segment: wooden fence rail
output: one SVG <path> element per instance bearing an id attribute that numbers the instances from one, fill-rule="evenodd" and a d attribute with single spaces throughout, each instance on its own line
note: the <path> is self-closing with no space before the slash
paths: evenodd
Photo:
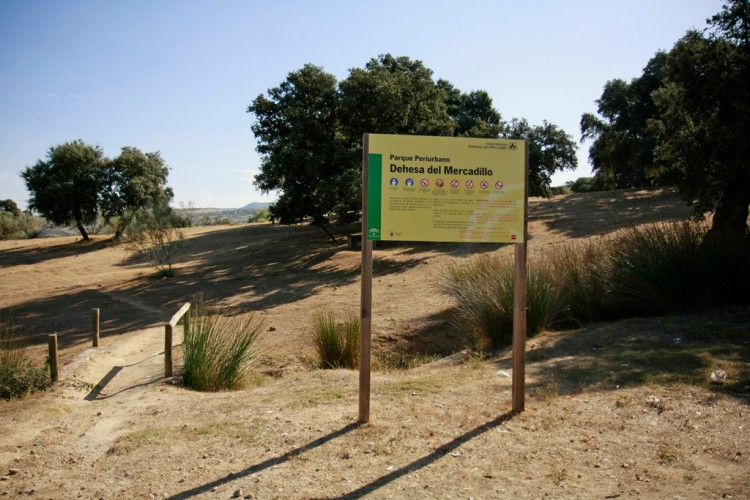
<path id="1" fill-rule="evenodd" d="M 179 309 L 165 325 L 165 377 L 173 377 L 173 355 L 172 357 L 173 331 L 174 328 L 183 316 L 186 316 L 183 325 L 184 332 L 183 337 L 189 332 L 189 317 L 188 312 L 191 306 L 191 305 L 188 301 Z"/>

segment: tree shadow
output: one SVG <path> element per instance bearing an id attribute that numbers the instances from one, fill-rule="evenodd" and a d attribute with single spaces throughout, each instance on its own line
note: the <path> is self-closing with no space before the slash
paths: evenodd
<path id="1" fill-rule="evenodd" d="M 57 332 L 61 350 L 91 341 L 92 332 L 91 309 L 100 308 L 100 338 L 105 338 L 151 327 L 168 320 L 175 310 L 195 296 L 203 296 L 216 304 L 232 298 L 232 303 L 222 309 L 225 314 L 239 314 L 252 310 L 266 309 L 300 300 L 329 290 L 356 282 L 360 279 L 360 259 L 346 250 L 344 241 L 334 245 L 315 227 L 301 226 L 246 225 L 199 234 L 187 239 L 177 258 L 176 275 L 170 278 L 159 278 L 154 275 L 142 275 L 108 289 L 92 284 L 91 288 L 63 291 L 56 295 L 37 298 L 13 306 L 12 314 L 28 344 L 40 346 L 46 343 L 48 334 Z M 380 258 L 374 266 L 378 276 L 400 273 L 423 262 L 426 256 L 415 256 L 405 259 Z M 30 262 L 37 258 L 57 258 L 56 251 L 63 256 L 77 255 L 77 246 L 57 245 L 26 261 Z M 140 262 L 138 255 L 130 255 L 118 264 L 124 268 Z M 104 248 L 109 242 L 96 242 L 86 247 L 87 252 Z"/>
<path id="2" fill-rule="evenodd" d="M 140 278 L 126 285 L 130 292 L 145 297 L 155 295 L 188 298 L 198 295 L 203 295 L 217 302 L 233 297 L 242 296 L 241 303 L 224 308 L 230 314 L 273 307 L 301 300 L 324 291 L 354 283 L 360 279 L 360 261 L 356 256 L 348 254 L 343 241 L 335 245 L 322 238 L 319 229 L 307 226 L 264 226 L 243 226 L 209 233 L 190 238 L 176 259 L 190 264 L 178 265 L 174 278 L 158 280 Z M 422 262 L 424 257 L 404 260 L 381 259 L 374 267 L 379 276 L 402 272 Z M 137 257 L 131 255 L 122 265 L 130 265 L 137 261 Z"/>
<path id="3" fill-rule="evenodd" d="M 648 223 L 673 222 L 687 219 L 692 215 L 692 211 L 673 189 L 629 189 L 591 193 L 565 195 L 546 200 L 535 200 L 529 203 L 529 222 L 541 222 L 553 233 L 572 238 L 583 238 L 607 234 L 624 227 Z"/>
<path id="4" fill-rule="evenodd" d="M 747 389 L 750 384 L 750 366 L 746 363 L 750 358 L 750 309 L 744 309 L 655 318 L 631 318 L 612 323 L 596 324 L 565 335 L 546 334 L 547 338 L 526 353 L 527 366 L 531 368 L 539 361 L 538 382 L 528 386 L 532 388 L 552 384 L 559 394 L 574 394 L 583 391 L 607 391 L 650 384 L 666 385 L 676 383 L 706 385 L 718 359 L 735 367 L 732 379 L 722 384 L 714 384 L 713 388 L 748 402 Z M 511 369 L 511 359 L 506 356 L 495 364 L 502 369 Z"/>
<path id="5" fill-rule="evenodd" d="M 96 238 L 86 241 L 81 240 L 73 241 L 60 241 L 50 245 L 30 247 L 24 245 L 17 248 L 0 250 L 0 268 L 21 265 L 34 265 L 47 260 L 66 258 L 72 256 L 84 255 L 88 253 L 95 252 L 110 246 L 118 245 L 119 243 L 113 241 L 109 238 L 104 239 L 100 238 Z"/>
<path id="6" fill-rule="evenodd" d="M 21 341 L 29 346 L 46 345 L 48 334 L 54 333 L 58 334 L 59 348 L 64 349 L 92 342 L 93 334 L 92 315 L 91 310 L 97 307 L 100 311 L 100 339 L 104 344 L 109 337 L 147 328 L 167 321 L 173 312 L 167 309 L 160 309 L 150 306 L 148 297 L 142 297 L 143 303 L 139 303 L 139 297 L 133 297 L 133 290 L 125 289 L 108 292 L 98 288 L 93 288 L 40 298 L 13 306 L 12 311 L 0 313 L 0 317 L 12 316 Z"/>

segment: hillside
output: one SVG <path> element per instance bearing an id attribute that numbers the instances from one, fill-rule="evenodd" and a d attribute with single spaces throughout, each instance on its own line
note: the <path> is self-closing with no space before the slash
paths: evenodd
<path id="1" fill-rule="evenodd" d="M 440 361 L 410 370 L 377 370 L 373 375 L 371 424 L 357 426 L 357 372 L 312 369 L 309 329 L 313 312 L 326 309 L 339 313 L 359 311 L 359 253 L 347 249 L 342 236 L 334 246 L 318 228 L 258 224 L 188 229 L 174 279 L 159 279 L 124 246 L 99 238 L 85 244 L 72 237 L 0 242 L 0 304 L 17 319 L 42 357 L 47 333 L 58 333 L 67 367 L 62 382 L 49 392 L 21 401 L 0 403 L 0 495 L 67 498 L 161 497 L 332 498 L 468 498 L 562 497 L 613 498 L 629 496 L 701 498 L 750 496 L 748 398 L 732 396 L 707 384 L 713 367 L 700 361 L 721 359 L 750 366 L 750 309 L 742 309 L 594 325 L 573 332 L 548 332 L 528 341 L 527 411 L 510 415 L 510 352 L 499 352 L 484 360 L 474 356 L 459 363 Z M 406 355 L 434 359 L 463 349 L 463 342 L 450 320 L 453 305 L 436 284 L 444 264 L 483 252 L 510 251 L 497 245 L 402 244 L 374 250 L 373 351 L 381 366 Z M 244 391 L 213 394 L 195 393 L 163 378 L 163 333 L 158 324 L 198 293 L 221 304 L 229 315 L 255 310 L 266 319 L 265 356 L 257 371 L 256 386 Z M 625 191 L 566 196 L 530 202 L 530 259 L 537 258 L 550 246 L 572 240 L 604 236 L 632 224 L 683 219 L 690 213 L 672 193 L 657 191 Z M 90 308 L 101 308 L 103 347 L 95 352 L 89 348 Z"/>

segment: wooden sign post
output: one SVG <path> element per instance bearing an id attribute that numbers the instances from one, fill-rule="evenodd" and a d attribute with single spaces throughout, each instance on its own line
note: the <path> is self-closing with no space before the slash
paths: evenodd
<path id="1" fill-rule="evenodd" d="M 528 145 L 527 141 L 492 139 L 365 134 L 363 138 L 361 281 L 359 403 L 359 423 L 367 423 L 370 417 L 370 391 L 371 361 L 373 240 L 479 243 L 490 242 L 515 244 L 515 274 L 513 336 L 513 375 L 512 412 L 524 411 L 525 383 L 527 213 L 528 197 Z"/>

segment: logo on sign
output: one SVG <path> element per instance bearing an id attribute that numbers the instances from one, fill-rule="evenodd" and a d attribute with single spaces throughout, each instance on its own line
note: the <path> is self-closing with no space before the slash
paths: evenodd
<path id="1" fill-rule="evenodd" d="M 442 188 L 444 185 L 444 181 L 442 179 L 438 179 L 436 182 L 436 186 L 439 188 Z"/>
<path id="2" fill-rule="evenodd" d="M 407 178 L 405 182 L 406 186 L 408 187 L 412 187 L 414 183 L 414 180 L 411 178 Z"/>
<path id="3" fill-rule="evenodd" d="M 485 190 L 488 189 L 489 185 L 490 184 L 486 181 L 481 181 L 480 185 L 481 189 Z"/>
<path id="4" fill-rule="evenodd" d="M 468 189 L 472 189 L 474 186 L 474 182 L 471 180 L 467 180 L 466 182 L 466 186 Z"/>
<path id="5" fill-rule="evenodd" d="M 450 184 L 452 188 L 456 189 L 457 188 L 459 187 L 459 181 L 454 179 L 455 180 L 452 180 Z"/>
<path id="6" fill-rule="evenodd" d="M 395 178 L 391 178 L 390 183 L 390 185 L 394 187 L 398 185 L 398 179 L 394 177 Z"/>
<path id="7" fill-rule="evenodd" d="M 420 180 L 420 186 L 424 188 L 428 187 L 429 186 L 429 182 L 428 179 L 424 178 Z"/>
<path id="8" fill-rule="evenodd" d="M 501 181 L 496 181 L 495 184 L 495 188 L 498 190 L 502 190 L 504 186 L 503 182 Z"/>

